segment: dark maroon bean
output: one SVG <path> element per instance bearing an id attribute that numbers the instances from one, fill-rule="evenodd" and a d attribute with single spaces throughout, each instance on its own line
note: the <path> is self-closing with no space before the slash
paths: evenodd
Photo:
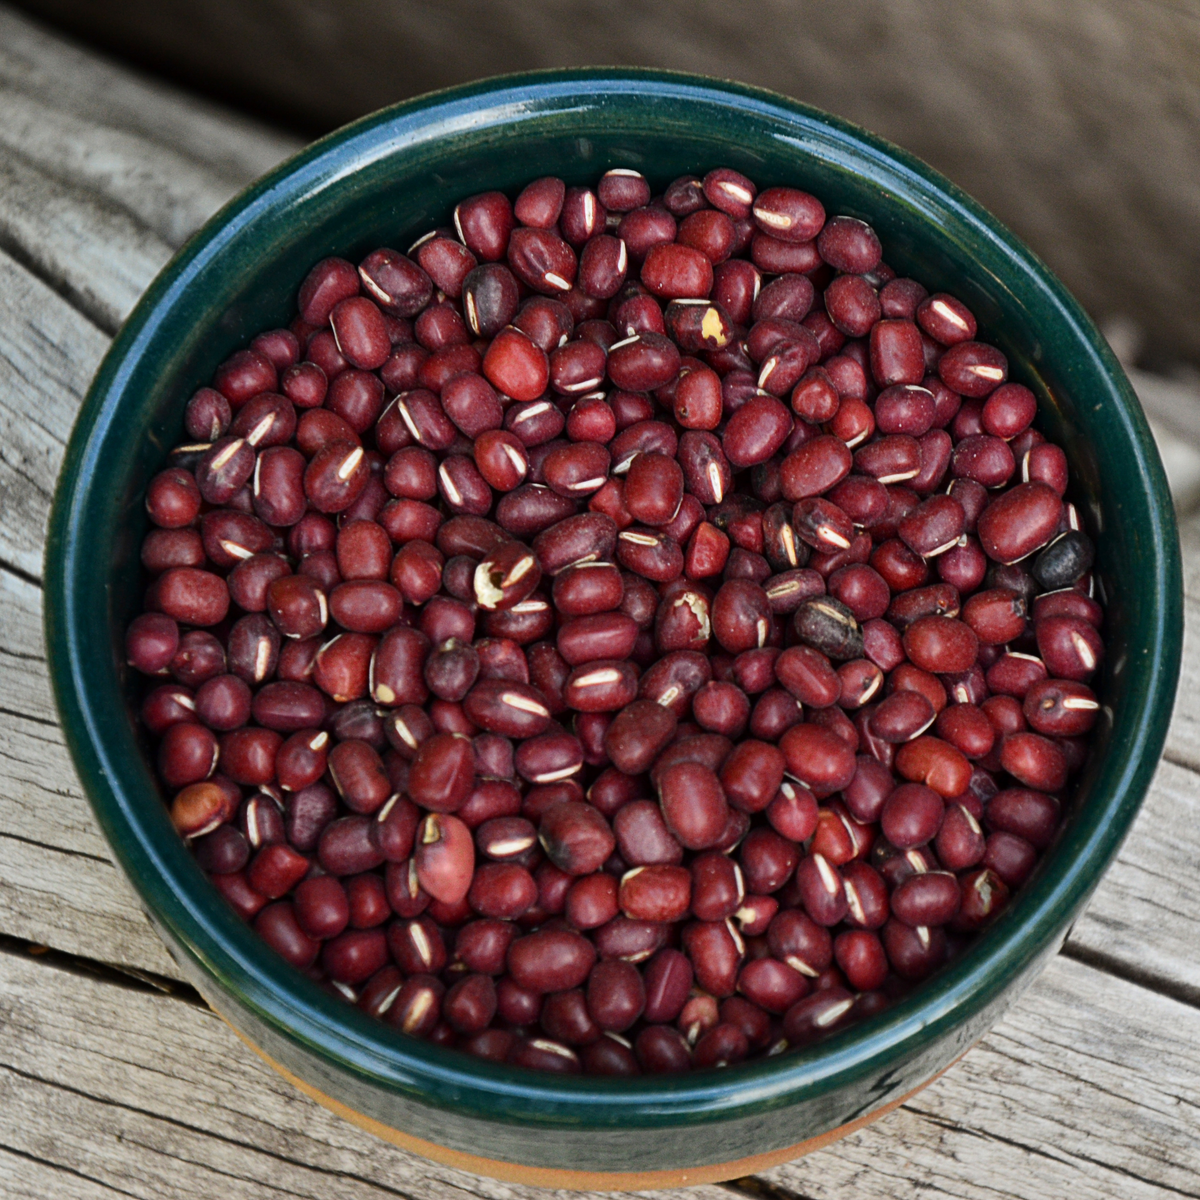
<path id="1" fill-rule="evenodd" d="M 677 718 L 671 710 L 652 700 L 637 700 L 620 711 L 605 735 L 605 748 L 615 766 L 626 774 L 637 775 L 645 771 L 674 734 Z"/>
<path id="2" fill-rule="evenodd" d="M 736 914 L 745 899 L 745 886 L 740 867 L 727 856 L 717 851 L 709 851 L 698 856 L 691 865 L 692 887 L 692 914 L 702 921 L 721 921 Z"/>
<path id="3" fill-rule="evenodd" d="M 731 737 L 739 736 L 745 729 L 751 712 L 750 702 L 744 691 L 735 685 L 727 683 L 710 682 L 702 687 L 693 698 L 693 715 L 698 724 L 704 729 Z"/>
<path id="4" fill-rule="evenodd" d="M 217 441 L 227 429 L 232 419 L 232 410 L 229 402 L 224 395 L 212 388 L 202 387 L 194 393 L 185 410 L 184 424 L 188 436 L 200 443 L 211 443 Z"/>
<path id="5" fill-rule="evenodd" d="M 455 983 L 447 992 L 442 1002 L 442 1013 L 444 1018 L 459 1035 L 468 1036 L 482 1032 L 490 1023 L 496 1011 L 497 1003 L 495 985 L 487 974 L 471 974 Z"/>
<path id="6" fill-rule="evenodd" d="M 156 529 L 148 531 L 143 541 L 140 555 L 143 566 L 152 574 L 159 574 L 173 567 L 184 567 L 201 568 L 205 565 L 205 554 L 202 539 L 197 530 L 190 528 L 171 530 Z"/>
<path id="7" fill-rule="evenodd" d="M 915 981 L 926 977 L 944 961 L 946 950 L 945 934 L 940 928 L 920 926 L 912 928 L 897 920 L 891 919 L 883 928 L 881 936 L 888 959 L 894 971 L 904 979 Z"/>
<path id="8" fill-rule="evenodd" d="M 566 187 L 562 180 L 555 177 L 544 177 L 532 182 L 523 189 L 514 204 L 514 215 L 521 224 L 537 228 L 549 228 L 555 225 L 562 210 Z"/>
<path id="9" fill-rule="evenodd" d="M 618 902 L 618 882 L 613 876 L 603 873 L 596 873 L 578 879 L 571 887 L 567 895 L 565 912 L 568 920 L 573 927 L 582 930 L 593 929 L 605 924 L 615 918 L 620 910 Z"/>
<path id="10" fill-rule="evenodd" d="M 125 638 L 125 653 L 128 664 L 141 673 L 152 675 L 165 674 L 175 658 L 180 646 L 180 636 L 177 623 L 172 617 L 158 613 L 144 613 L 133 620 L 127 630 Z"/>
<path id="11" fill-rule="evenodd" d="M 466 275 L 478 263 L 475 255 L 463 244 L 438 231 L 434 231 L 418 241 L 409 251 L 430 277 L 435 286 L 449 296 L 458 297 L 461 293 L 462 282 Z"/>
<path id="12" fill-rule="evenodd" d="M 468 970 L 491 976 L 503 974 L 508 949 L 517 934 L 517 927 L 510 923 L 492 919 L 480 919 L 469 922 L 459 930 L 454 942 L 454 958 L 456 962 L 461 962 Z"/>
<path id="13" fill-rule="evenodd" d="M 680 762 L 664 770 L 657 781 L 660 802 L 667 825 L 682 844 L 688 849 L 701 850 L 717 844 L 725 828 L 727 817 L 727 801 L 720 781 L 712 770 L 699 763 Z"/>
<path id="14" fill-rule="evenodd" d="M 1081 683 L 1092 676 L 1103 657 L 1103 642 L 1097 630 L 1085 617 L 1070 615 L 1050 615 L 1037 620 L 1034 627 L 1039 652 L 1050 674 L 1058 678 Z"/>
<path id="15" fill-rule="evenodd" d="M 321 326 L 326 323 L 335 304 L 341 300 L 359 294 L 359 277 L 352 264 L 343 259 L 330 257 L 322 260 L 311 269 L 301 286 L 298 299 L 298 305 L 301 317 L 312 325 Z"/>
<path id="16" fill-rule="evenodd" d="M 462 643 L 455 638 L 450 638 L 433 649 L 425 661 L 424 674 L 426 683 L 432 693 L 440 699 L 452 702 L 462 701 L 478 676 L 480 668 L 479 656 L 473 647 Z"/>
<path id="17" fill-rule="evenodd" d="M 556 295 L 569 292 L 576 278 L 578 262 L 572 248 L 549 228 L 517 228 L 512 232 L 507 249 L 508 262 L 517 278 L 531 290 L 547 295 Z M 464 308 L 467 307 L 472 276 L 468 276 L 463 292 Z M 516 312 L 515 298 L 511 308 Z"/>
<path id="18" fill-rule="evenodd" d="M 588 875 L 600 869 L 616 847 L 616 839 L 606 820 L 592 805 L 576 801 L 563 801 L 551 806 L 542 816 L 539 831 L 539 839 L 549 858 L 561 870 L 575 876 Z"/>
<path id="19" fill-rule="evenodd" d="M 641 1074 L 641 1067 L 635 1054 L 627 1040 L 616 1034 L 606 1033 L 601 1039 L 581 1049 L 579 1057 L 585 1074 L 596 1075 L 631 1076 Z"/>
<path id="20" fill-rule="evenodd" d="M 175 684 L 164 684 L 150 692 L 143 702 L 140 712 L 142 721 L 154 736 L 161 736 L 170 725 L 180 722 L 192 720 L 195 715 L 194 693 L 191 689 Z"/>
<path id="21" fill-rule="evenodd" d="M 256 448 L 268 448 L 282 445 L 291 439 L 297 428 L 296 410 L 287 398 L 276 393 L 266 392 L 257 396 L 242 407 L 230 427 L 230 434 L 235 437 L 244 438 L 249 446 Z M 382 387 L 374 376 L 367 376 L 381 392 Z"/>
<path id="22" fill-rule="evenodd" d="M 542 1005 L 539 1021 L 542 1030 L 560 1043 L 582 1047 L 599 1041 L 603 1032 L 588 1010 L 585 995 L 582 989 L 574 988 L 548 995 Z"/>
<path id="23" fill-rule="evenodd" d="M 944 293 L 939 293 L 921 300 L 915 310 L 914 317 L 925 332 L 942 344 L 948 346 L 975 338 L 976 330 L 975 318 L 960 301 Z"/>
<path id="24" fill-rule="evenodd" d="M 915 782 L 900 785 L 890 795 L 881 813 L 881 827 L 885 836 L 897 847 L 905 849 L 923 846 L 935 837 L 943 819 L 945 808 L 942 798 L 931 788 Z"/>
<path id="25" fill-rule="evenodd" d="M 968 340 L 957 342 L 938 359 L 937 370 L 943 382 L 954 391 L 968 398 L 982 398 L 987 396 L 1006 380 L 1007 374 L 1007 359 L 998 349 L 983 343 Z"/>
<path id="26" fill-rule="evenodd" d="M 470 793 L 474 777 L 474 754 L 469 738 L 450 733 L 437 733 L 423 741 L 419 746 L 410 771 L 407 790 L 414 801 L 422 807 L 441 813 L 453 812 L 463 805 Z"/>
<path id="27" fill-rule="evenodd" d="M 798 861 L 798 850 L 794 844 L 771 829 L 759 828 L 754 830 L 747 836 L 740 849 L 741 866 L 748 890 L 757 894 L 765 895 L 775 892 L 787 882 Z"/>
<path id="28" fill-rule="evenodd" d="M 321 955 L 321 962 L 330 977 L 335 981 L 352 986 L 366 981 L 387 963 L 388 951 L 387 942 L 384 932 L 379 929 L 349 929 L 324 944 Z"/>
<path id="29" fill-rule="evenodd" d="M 960 898 L 958 881 L 952 873 L 944 871 L 930 871 L 912 875 L 901 883 L 891 894 L 891 909 L 897 919 L 912 927 L 945 925 L 950 922 L 959 910 Z"/>
<path id="30" fill-rule="evenodd" d="M 750 1049 L 745 1033 L 735 1025 L 728 1023 L 723 1023 L 710 1030 L 699 1039 L 693 1051 L 693 1065 L 697 1068 L 723 1067 L 740 1062 L 746 1057 Z"/>
<path id="31" fill-rule="evenodd" d="M 674 1073 L 689 1070 L 692 1062 L 691 1052 L 685 1039 L 677 1030 L 666 1024 L 651 1024 L 644 1027 L 638 1035 L 634 1047 L 637 1058 L 642 1070 L 648 1074 Z"/>
<path id="32" fill-rule="evenodd" d="M 922 388 L 911 388 L 895 385 L 919 385 L 925 376 L 924 354 L 919 328 L 909 320 L 883 319 L 871 329 L 869 345 L 871 373 L 876 383 L 884 389 L 876 403 L 876 415 L 881 431 L 886 433 L 903 432 L 918 436 L 932 425 L 935 416 L 933 398 Z M 925 427 L 919 431 L 909 426 L 919 420 Z M 899 425 L 903 428 L 886 428 L 885 425 Z M 881 405 L 889 410 L 885 418 Z"/>
<path id="33" fill-rule="evenodd" d="M 531 547 L 544 574 L 554 576 L 567 567 L 611 558 L 616 546 L 617 529 L 612 519 L 600 513 L 584 513 L 558 522 L 536 537 Z"/>
<path id="34" fill-rule="evenodd" d="M 652 246 L 646 255 L 641 272 L 642 283 L 655 295 L 667 299 L 692 298 L 707 298 L 713 283 L 713 269 L 711 260 L 699 250 L 679 244 L 658 244 Z"/>
<path id="35" fill-rule="evenodd" d="M 803 976 L 816 979 L 832 962 L 832 945 L 830 935 L 825 926 L 797 909 L 783 909 L 772 919 L 768 932 L 768 942 L 771 954 Z"/>
<path id="36" fill-rule="evenodd" d="M 467 897 L 472 910 L 485 917 L 507 920 L 515 920 L 531 909 L 538 899 L 538 887 L 529 871 L 525 867 L 515 863 L 488 863 L 476 868 Z"/>
<path id="37" fill-rule="evenodd" d="M 745 176 L 729 168 L 718 168 L 708 172 L 703 178 L 702 187 L 704 196 L 712 206 L 737 219 L 749 217 L 757 192 L 755 184 Z"/>
<path id="38" fill-rule="evenodd" d="M 517 985 L 539 993 L 564 991 L 583 985 L 596 960 L 596 950 L 587 939 L 572 931 L 547 929 L 520 937 L 513 942 L 508 951 L 508 970 Z"/>
<path id="39" fill-rule="evenodd" d="M 622 858 L 631 866 L 678 865 L 683 859 L 683 848 L 666 825 L 659 806 L 648 800 L 636 800 L 623 806 L 613 818 L 613 829 Z"/>
<path id="40" fill-rule="evenodd" d="M 1046 484 L 1031 483 L 1017 485 L 996 499 L 980 514 L 978 523 L 979 539 L 989 557 L 1001 563 L 1013 563 L 1045 545 L 1055 533 L 1062 504 L 1057 492 Z"/>
<path id="41" fill-rule="evenodd" d="M 812 853 L 801 859 L 796 868 L 796 887 L 805 911 L 818 925 L 833 926 L 844 917 L 847 911 L 847 900 L 842 879 L 837 868 L 819 853 Z"/>
<path id="42" fill-rule="evenodd" d="M 302 970 L 312 967 L 321 948 L 320 941 L 307 935 L 297 921 L 293 904 L 280 902 L 264 907 L 254 920 L 254 929 L 264 941 L 292 965 Z"/>
<path id="43" fill-rule="evenodd" d="M 587 984 L 587 1010 L 600 1029 L 622 1034 L 639 1019 L 646 1004 L 646 995 L 641 974 L 632 964 L 618 960 L 598 962 L 591 970 Z"/>
<path id="44" fill-rule="evenodd" d="M 485 192 L 463 201 L 455 207 L 452 219 L 461 240 L 472 252 L 485 261 L 496 261 L 503 257 L 514 223 L 512 204 L 501 192 Z"/>
<path id="45" fill-rule="evenodd" d="M 242 679 L 232 675 L 221 675 L 206 681 L 198 690 L 195 697 L 195 711 L 200 720 L 211 729 L 222 732 L 244 725 L 249 720 L 251 711 L 251 693 L 249 687 Z M 324 706 L 322 702 L 320 715 L 324 716 Z"/>
<path id="46" fill-rule="evenodd" d="M 809 993 L 810 987 L 805 975 L 778 959 L 767 957 L 748 962 L 742 968 L 738 978 L 738 989 L 753 1003 L 770 1013 L 781 1014 Z"/>
<path id="47" fill-rule="evenodd" d="M 744 943 L 740 935 L 729 920 L 721 922 L 694 922 L 683 927 L 682 944 L 692 963 L 698 986 L 718 999 L 732 995 L 736 988 L 738 972 L 744 955 Z"/>
<path id="48" fill-rule="evenodd" d="M 441 981 L 430 975 L 419 974 L 411 977 L 404 982 L 385 1015 L 387 1022 L 407 1034 L 417 1037 L 427 1037 L 436 1026 L 441 1012 L 441 1002 L 446 990 Z"/>
<path id="49" fill-rule="evenodd" d="M 253 857 L 247 870 L 247 879 L 254 890 L 272 900 L 279 899 L 290 891 L 306 874 L 310 866 L 309 859 L 282 842 L 272 842 L 262 846 Z"/>
<path id="50" fill-rule="evenodd" d="M 549 361 L 544 351 L 519 330 L 510 326 L 500 331 L 492 341 L 483 359 L 482 372 L 491 384 L 501 392 L 519 401 L 533 401 L 543 394 L 549 381 Z"/>

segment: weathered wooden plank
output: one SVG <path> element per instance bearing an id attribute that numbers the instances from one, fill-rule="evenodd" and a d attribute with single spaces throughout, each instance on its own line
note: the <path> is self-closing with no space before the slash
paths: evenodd
<path id="1" fill-rule="evenodd" d="M 1165 754 L 1170 760 L 1200 771 L 1200 515 L 1183 523 L 1180 530 L 1184 577 L 1185 617 L 1184 645 L 1179 683 L 1173 716 L 1165 747 Z"/>
<path id="2" fill-rule="evenodd" d="M 0 161 L 0 243 L 30 264 L 36 273 L 108 333 L 114 334 L 152 278 L 170 258 L 173 248 L 117 204 L 96 194 L 58 182 L 15 154 L 9 152 Z"/>
<path id="3" fill-rule="evenodd" d="M 42 592 L 40 587 L 0 566 L 0 709 L 19 712 L 33 721 L 56 722 L 57 714 L 51 694 L 46 664 L 41 621 Z"/>
<path id="4" fill-rule="evenodd" d="M 938 1082 L 892 1116 L 823 1152 L 767 1174 L 810 1200 L 878 1196 L 896 1200 L 1028 1198 L 1032 1196 L 1141 1200 L 1156 1197 L 1199 1195 L 1200 1143 L 1196 1134 L 1200 1087 L 1200 1011 L 1060 957 L 1000 1025 Z"/>
<path id="5" fill-rule="evenodd" d="M 0 932 L 87 958 L 105 961 L 117 966 L 177 978 L 181 973 L 146 919 L 128 882 L 111 861 L 56 849 L 23 837 L 0 834 Z"/>
<path id="6" fill-rule="evenodd" d="M 528 1192 L 426 1163 L 374 1139 L 318 1108 L 271 1073 L 210 1013 L 178 999 L 134 990 L 9 955 L 0 969 L 0 1014 L 6 1034 L 0 1041 L 0 1145 L 139 1196 L 212 1196 L 221 1178 L 231 1197 L 302 1196 L 449 1198 L 467 1194 L 505 1200 Z M 1039 1195 L 1144 1200 L 1180 1193 L 1195 1196 L 1195 1112 L 1200 1100 L 1200 1012 L 1070 960 L 1058 959 L 1003 1023 L 943 1078 L 896 1114 L 828 1150 L 772 1173 L 771 1178 L 806 1197 L 862 1197 L 1027 1197 L 1034 1177 L 1045 1182 Z M 693 1200 L 716 1200 L 717 1188 L 688 1191 Z"/>
<path id="7" fill-rule="evenodd" d="M 1200 446 L 1200 387 L 1195 379 L 1190 381 L 1170 378 L 1139 369 L 1123 361 L 1123 366 L 1139 398 L 1148 417 L 1165 429 L 1193 446 Z"/>
<path id="8" fill-rule="evenodd" d="M 1187 515 L 1194 511 L 1200 501 L 1200 451 L 1196 443 L 1180 435 L 1157 420 L 1148 412 L 1148 421 L 1166 473 L 1176 513 L 1180 515 Z"/>
<path id="9" fill-rule="evenodd" d="M 0 1179 L 4 1182 L 5 1196 L 11 1200 L 46 1200 L 47 1196 L 59 1200 L 111 1200 L 115 1196 L 126 1196 L 128 1192 L 88 1178 L 81 1173 L 52 1165 L 34 1157 L 22 1154 L 0 1147 Z"/>
<path id="10" fill-rule="evenodd" d="M 0 251 L 0 513 L 0 561 L 40 579 L 46 520 L 66 441 L 87 386 L 109 343 L 103 332 L 24 267 Z"/>
<path id="11" fill-rule="evenodd" d="M 1067 943 L 1069 949 L 1154 985 L 1166 988 L 1196 1004 L 1200 1004 L 1200 963 L 1195 952 L 1200 940 L 1200 880 L 1195 869 L 1200 842 L 1200 778 L 1192 771 L 1164 761 L 1160 766 L 1132 832 L 1083 915 L 1074 926 Z"/>
<path id="12" fill-rule="evenodd" d="M 0 59 L 0 89 L 5 97 L 0 115 L 0 147 L 25 159 L 40 171 L 81 193 L 96 193 L 119 205 L 170 246 L 177 247 L 253 176 L 249 172 L 221 173 L 174 147 L 150 139 L 130 129 L 100 125 L 94 115 L 69 112 L 56 106 L 57 96 L 29 96 L 5 86 Z"/>
<path id="13" fill-rule="evenodd" d="M 299 148 L 296 139 L 164 84 L 143 77 L 63 38 L 5 6 L 0 9 L 0 90 L 19 93 L 37 99 L 94 126 L 130 132 L 171 153 L 183 156 L 239 188 Z"/>
<path id="14" fill-rule="evenodd" d="M 6 1035 L 0 1042 L 0 1145 L 76 1171 L 139 1196 L 211 1198 L 215 1193 L 245 1199 L 271 1196 L 326 1197 L 366 1200 L 394 1196 L 448 1200 L 469 1196 L 506 1200 L 529 1192 L 431 1164 L 375 1139 L 315 1105 L 266 1068 L 214 1015 L 193 1004 L 72 973 L 6 953 L 0 960 L 0 1010 Z M 702 1188 L 686 1193 L 695 1200 L 719 1200 L 720 1189 Z M 52 991 L 59 1002 L 45 1003 Z"/>

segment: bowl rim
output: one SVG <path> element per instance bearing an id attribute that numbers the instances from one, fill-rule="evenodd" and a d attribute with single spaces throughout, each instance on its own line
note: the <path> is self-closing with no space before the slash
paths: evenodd
<path id="1" fill-rule="evenodd" d="M 221 988 L 232 991 L 264 1024 L 330 1062 L 408 1097 L 493 1120 L 630 1129 L 751 1115 L 872 1076 L 888 1078 L 891 1069 L 996 1001 L 1013 979 L 1059 945 L 1068 913 L 1078 912 L 1128 831 L 1157 763 L 1169 722 L 1182 645 L 1182 587 L 1177 534 L 1166 480 L 1147 424 L 1129 382 L 1093 324 L 1049 269 L 981 206 L 918 158 L 840 118 L 764 89 L 685 73 L 633 68 L 575 68 L 500 76 L 414 98 L 369 115 L 324 137 L 267 173 L 219 210 L 166 265 L 126 320 L 95 376 L 71 436 L 57 484 L 46 544 L 46 641 L 51 678 L 68 747 L 109 844 L 155 920 Z M 1076 342 L 1131 450 L 1131 470 L 1153 526 L 1145 532 L 1151 565 L 1144 582 L 1163 598 L 1145 640 L 1147 681 L 1130 720 L 1134 736 L 1108 750 L 1119 770 L 1105 795 L 1089 797 L 1096 813 L 1089 833 L 1069 826 L 1055 848 L 1054 864 L 1026 887 L 1005 917 L 950 965 L 884 1012 L 810 1048 L 718 1071 L 621 1080 L 524 1072 L 404 1037 L 323 991 L 271 953 L 206 883 L 181 842 L 159 844 L 144 789 L 133 788 L 115 751 L 113 701 L 88 675 L 80 618 L 98 603 L 84 527 L 98 447 L 115 428 L 134 365 L 197 275 L 263 215 L 371 160 L 420 144 L 422 130 L 483 114 L 562 112 L 600 99 L 615 103 L 661 99 L 701 103 L 791 124 L 805 147 L 867 159 L 902 185 L 937 200 L 946 219 L 974 235 L 1040 291 Z"/>

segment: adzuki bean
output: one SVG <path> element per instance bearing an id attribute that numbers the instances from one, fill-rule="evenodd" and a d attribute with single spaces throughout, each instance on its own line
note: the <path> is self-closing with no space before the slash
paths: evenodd
<path id="1" fill-rule="evenodd" d="M 321 260 L 300 284 L 293 327 L 266 331 L 228 358 L 183 408 L 187 438 L 145 489 L 146 610 L 127 627 L 123 657 L 148 685 L 141 706 L 174 824 L 220 892 L 285 960 L 398 1030 L 513 1066 L 622 1076 L 720 1067 L 805 1044 L 878 1009 L 939 968 L 962 938 L 985 929 L 1054 844 L 1102 702 L 1103 610 L 1092 597 L 1096 549 L 1071 501 L 1068 457 L 1033 428 L 1038 404 L 959 299 L 893 275 L 874 229 L 792 186 L 764 189 L 728 167 L 676 179 L 660 194 L 639 170 L 615 166 L 591 190 L 540 177 L 516 195 L 475 194 L 408 250 Z"/>

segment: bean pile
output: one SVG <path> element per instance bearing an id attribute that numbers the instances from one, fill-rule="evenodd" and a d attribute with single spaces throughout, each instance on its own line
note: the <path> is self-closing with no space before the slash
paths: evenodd
<path id="1" fill-rule="evenodd" d="M 676 179 L 659 198 L 638 171 L 614 169 L 591 190 L 539 178 L 512 202 L 498 191 L 471 197 L 411 249 L 317 263 L 299 289 L 297 319 L 233 354 L 186 406 L 188 437 L 147 488 L 146 610 L 127 630 L 128 663 L 157 680 L 142 704 L 174 822 L 221 893 L 279 954 L 324 986 L 406 1033 L 520 1066 L 618 1075 L 715 1067 L 800 1046 L 882 1008 L 943 965 L 1000 912 L 1056 837 L 1067 779 L 1081 767 L 1098 704 L 1088 684 L 1103 655 L 1089 541 L 1070 502 L 1066 455 L 1032 428 L 1037 406 L 959 300 L 894 275 L 872 228 L 791 187 L 757 188 L 733 169 Z"/>

